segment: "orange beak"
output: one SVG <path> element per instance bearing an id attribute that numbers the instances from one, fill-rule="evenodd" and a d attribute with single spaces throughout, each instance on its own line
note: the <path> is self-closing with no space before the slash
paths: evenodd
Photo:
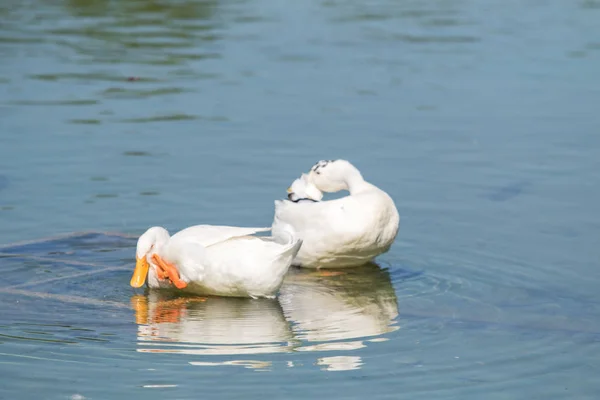
<path id="1" fill-rule="evenodd" d="M 149 264 L 146 259 L 146 256 L 141 258 L 136 258 L 136 265 L 134 270 L 133 275 L 130 281 L 130 285 L 135 288 L 141 287 L 145 282 L 148 274 L 149 268 Z"/>

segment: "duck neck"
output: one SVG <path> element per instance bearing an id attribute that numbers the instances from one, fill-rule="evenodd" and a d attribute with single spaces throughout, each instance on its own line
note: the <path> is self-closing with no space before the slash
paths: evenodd
<path id="1" fill-rule="evenodd" d="M 360 172 L 355 168 L 350 168 L 346 173 L 344 179 L 345 185 L 346 183 L 347 188 L 351 195 L 360 193 L 370 189 L 374 186 L 364 180 Z"/>

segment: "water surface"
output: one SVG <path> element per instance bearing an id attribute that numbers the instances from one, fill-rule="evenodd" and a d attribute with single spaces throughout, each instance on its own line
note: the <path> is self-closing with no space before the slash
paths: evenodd
<path id="1" fill-rule="evenodd" d="M 600 93 L 600 3 L 592 0 L 567 2 L 323 1 L 280 3 L 272 0 L 234 1 L 67 0 L 58 2 L 5 0 L 0 7 L 0 235 L 0 266 L 4 278 L 0 286 L 0 398 L 196 398 L 200 395 L 221 398 L 367 398 L 597 398 L 600 351 L 599 241 Z M 163 293 L 134 291 L 128 286 L 136 236 L 149 226 L 162 225 L 172 231 L 197 223 L 270 226 L 274 199 L 283 197 L 290 182 L 319 159 L 347 158 L 395 199 L 401 215 L 401 231 L 393 248 L 370 266 L 329 277 L 293 269 L 276 301 L 181 297 Z"/>

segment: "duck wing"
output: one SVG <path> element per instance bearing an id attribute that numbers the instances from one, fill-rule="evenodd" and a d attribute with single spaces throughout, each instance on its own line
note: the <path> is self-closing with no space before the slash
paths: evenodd
<path id="1" fill-rule="evenodd" d="M 178 232 L 171 237 L 171 240 L 185 240 L 185 242 L 194 242 L 206 247 L 208 247 L 223 242 L 232 238 L 252 235 L 261 232 L 271 231 L 271 227 L 240 227 L 226 226 L 204 225 L 196 225 L 184 229 Z"/>

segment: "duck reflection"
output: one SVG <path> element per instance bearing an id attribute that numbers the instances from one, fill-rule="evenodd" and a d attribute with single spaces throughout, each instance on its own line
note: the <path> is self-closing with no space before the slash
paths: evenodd
<path id="1" fill-rule="evenodd" d="M 359 369 L 363 363 L 361 357 L 357 356 L 334 356 L 332 357 L 323 357 L 318 359 L 317 364 L 318 365 L 322 366 L 322 369 L 328 371 L 343 371 Z"/>
<path id="2" fill-rule="evenodd" d="M 156 290 L 149 290 L 146 295 L 136 295 L 130 298 L 138 327 L 138 352 L 153 352 L 204 355 L 258 354 L 290 351 L 293 334 L 277 300 L 261 299 L 257 300 L 236 298 L 206 297 L 193 297 Z"/>
<path id="3" fill-rule="evenodd" d="M 356 354 L 342 354 L 366 346 L 365 341 L 378 342 L 386 339 L 376 337 L 398 329 L 395 320 L 399 314 L 397 300 L 388 271 L 374 264 L 341 271 L 318 271 L 303 269 L 291 269 L 286 279 L 277 300 L 187 296 L 162 290 L 148 290 L 145 295 L 136 295 L 131 298 L 138 330 L 138 352 L 157 353 L 176 353 L 194 355 L 240 355 L 324 351 L 334 350 L 343 353 L 338 356 L 320 357 L 315 362 L 325 371 L 337 371 L 362 368 L 363 362 Z M 270 360 L 193 360 L 189 364 L 203 366 L 234 365 L 257 369 L 267 369 L 272 365 Z M 288 367 L 294 367 L 294 361 L 288 361 Z"/>
<path id="4" fill-rule="evenodd" d="M 368 265 L 351 269 L 324 271 L 296 269 L 290 271 L 282 288 L 279 299 L 286 317 L 293 323 L 295 336 L 302 341 L 315 342 L 327 342 L 377 336 L 396 330 L 395 320 L 399 313 L 396 297 L 388 271 L 375 264 Z M 326 344 L 316 345 L 308 348 L 318 350 L 331 349 L 345 349 L 363 346 L 362 342 L 343 342 L 336 345 Z"/>

